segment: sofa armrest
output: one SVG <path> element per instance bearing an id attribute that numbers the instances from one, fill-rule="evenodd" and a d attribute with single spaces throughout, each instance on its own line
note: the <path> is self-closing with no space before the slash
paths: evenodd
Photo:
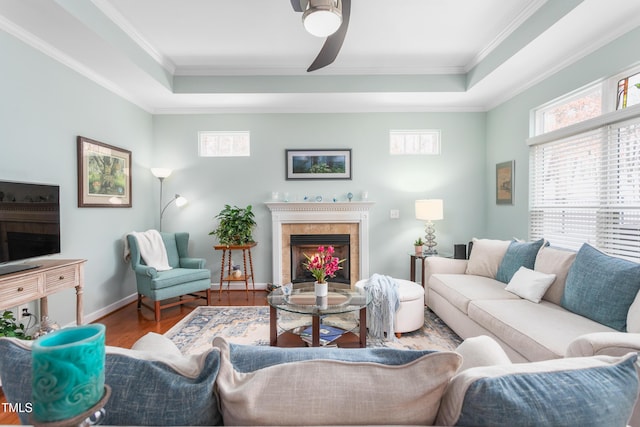
<path id="1" fill-rule="evenodd" d="M 459 259 L 446 258 L 434 256 L 432 257 L 428 257 L 425 261 L 428 272 L 432 274 L 463 274 L 466 272 L 467 264 L 467 260 Z"/>
<path id="2" fill-rule="evenodd" d="M 138 275 L 147 276 L 152 278 L 156 278 L 158 274 L 157 270 L 153 267 L 148 266 L 139 264 L 140 265 L 135 266 L 134 268 L 134 272 Z"/>
<path id="3" fill-rule="evenodd" d="M 583 335 L 577 338 L 570 343 L 565 353 L 565 357 L 578 357 L 599 355 L 622 356 L 630 352 L 640 352 L 640 334 L 636 333 L 614 332 L 597 332 Z"/>
<path id="4" fill-rule="evenodd" d="M 457 372 L 461 372 L 470 368 L 501 365 L 509 365 L 512 363 L 505 351 L 493 338 L 485 335 L 473 337 L 465 339 L 454 351 L 463 356 L 463 363 Z"/>
<path id="5" fill-rule="evenodd" d="M 179 262 L 181 267 L 183 268 L 192 269 L 201 269 L 205 268 L 205 259 L 200 258 L 182 257 Z"/>
<path id="6" fill-rule="evenodd" d="M 430 278 L 432 274 L 463 274 L 466 272 L 467 260 L 438 257 L 428 257 L 425 261 L 425 284 L 428 285 Z"/>

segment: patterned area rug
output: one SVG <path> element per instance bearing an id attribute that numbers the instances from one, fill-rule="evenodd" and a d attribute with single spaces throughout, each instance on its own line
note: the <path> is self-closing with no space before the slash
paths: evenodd
<path id="1" fill-rule="evenodd" d="M 224 336 L 228 341 L 239 344 L 269 345 L 269 306 L 202 306 L 197 308 L 167 332 L 165 336 L 172 340 L 184 354 L 195 354 L 205 350 L 216 336 Z M 398 339 L 374 339 L 367 336 L 367 347 L 387 347 L 411 349 L 453 350 L 463 341 L 429 309 L 425 307 L 425 325 L 419 330 L 404 334 Z M 311 324 L 310 318 L 283 312 L 278 321 L 278 327 L 284 330 Z M 329 316 L 323 322 L 349 330 L 357 329 L 357 320 L 355 315 Z"/>

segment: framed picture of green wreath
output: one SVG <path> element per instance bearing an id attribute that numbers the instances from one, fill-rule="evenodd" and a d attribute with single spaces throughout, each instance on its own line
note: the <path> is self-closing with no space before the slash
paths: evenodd
<path id="1" fill-rule="evenodd" d="M 286 180 L 348 180 L 352 179 L 352 170 L 351 149 L 317 149 L 313 150 L 287 149 L 285 153 L 286 167 Z"/>

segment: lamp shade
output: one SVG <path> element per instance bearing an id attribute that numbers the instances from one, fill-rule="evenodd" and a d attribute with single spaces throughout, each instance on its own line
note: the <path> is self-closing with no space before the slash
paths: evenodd
<path id="1" fill-rule="evenodd" d="M 338 0 L 313 0 L 309 2 L 309 7 L 303 14 L 303 24 L 306 30 L 311 34 L 318 37 L 326 37 L 336 32 L 342 23 L 342 15 Z"/>
<path id="2" fill-rule="evenodd" d="M 187 204 L 188 202 L 188 200 L 182 196 L 176 195 L 175 199 L 177 208 L 178 207 L 181 207 Z"/>
<path id="3" fill-rule="evenodd" d="M 416 219 L 425 221 L 442 220 L 443 218 L 443 200 L 439 199 L 427 199 L 423 200 L 415 200 L 415 211 Z"/>
<path id="4" fill-rule="evenodd" d="M 151 168 L 151 171 L 154 176 L 162 179 L 166 178 L 171 175 L 172 171 L 172 169 L 164 168 Z"/>

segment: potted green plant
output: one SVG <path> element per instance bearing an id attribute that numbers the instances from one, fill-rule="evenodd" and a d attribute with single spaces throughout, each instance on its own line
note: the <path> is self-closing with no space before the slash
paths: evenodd
<path id="1" fill-rule="evenodd" d="M 415 253 L 417 255 L 422 255 L 423 253 L 423 249 L 424 241 L 420 238 L 419 238 L 414 241 Z"/>
<path id="2" fill-rule="evenodd" d="M 26 333 L 24 324 L 18 323 L 13 313 L 9 310 L 5 310 L 2 315 L 0 319 L 0 337 L 12 337 L 29 340 L 30 338 Z"/>
<path id="3" fill-rule="evenodd" d="M 221 245 L 243 245 L 254 242 L 252 232 L 256 225 L 255 217 L 250 204 L 245 208 L 240 208 L 236 206 L 225 205 L 224 209 L 215 217 L 218 219 L 218 227 L 209 233 L 209 235 L 216 235 Z"/>

